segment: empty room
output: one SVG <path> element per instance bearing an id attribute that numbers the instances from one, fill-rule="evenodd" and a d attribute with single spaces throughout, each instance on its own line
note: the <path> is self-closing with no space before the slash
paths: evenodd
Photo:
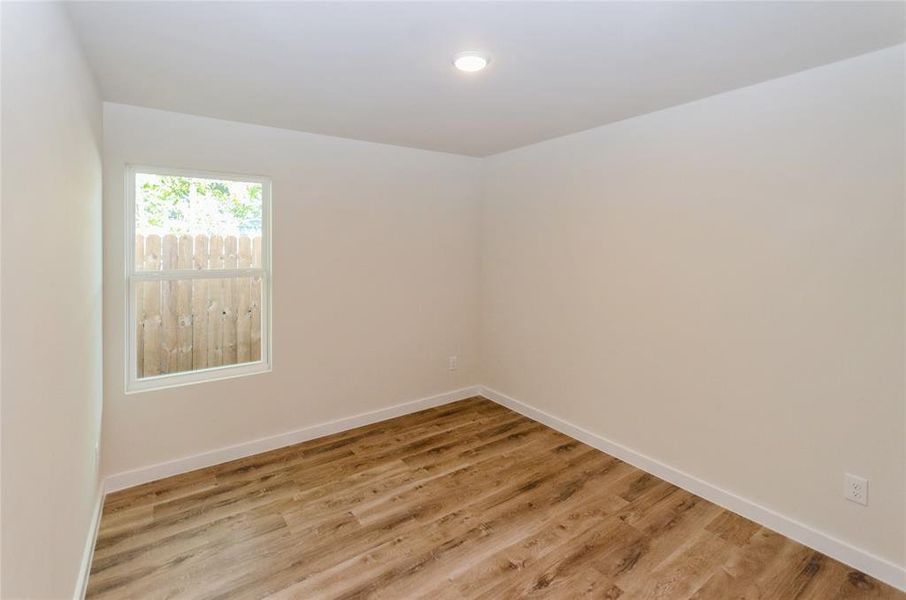
<path id="1" fill-rule="evenodd" d="M 33 1 L 2 0 L 0 8 L 0 591 L 1 600 L 515 599 L 834 600 L 906 599 L 906 2 L 898 1 Z"/>

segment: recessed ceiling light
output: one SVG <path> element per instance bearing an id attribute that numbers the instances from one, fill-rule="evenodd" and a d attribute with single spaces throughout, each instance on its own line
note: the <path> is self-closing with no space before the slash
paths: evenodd
<path id="1" fill-rule="evenodd" d="M 482 70 L 489 64 L 489 58 L 483 53 L 475 51 L 459 52 L 454 57 L 453 63 L 456 68 L 462 71 L 469 72 L 474 72 Z"/>

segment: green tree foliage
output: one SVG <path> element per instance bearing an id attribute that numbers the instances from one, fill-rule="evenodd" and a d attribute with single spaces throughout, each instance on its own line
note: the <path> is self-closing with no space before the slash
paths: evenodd
<path id="1" fill-rule="evenodd" d="M 262 214 L 262 184 L 233 181 L 144 174 L 136 174 L 136 227 L 138 233 L 177 234 L 233 234 L 260 235 Z"/>

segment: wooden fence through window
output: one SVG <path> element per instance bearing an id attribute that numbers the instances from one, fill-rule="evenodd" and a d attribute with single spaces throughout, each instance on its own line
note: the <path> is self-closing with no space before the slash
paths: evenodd
<path id="1" fill-rule="evenodd" d="M 260 277 L 138 281 L 136 292 L 137 348 L 137 373 L 139 378 L 261 360 L 261 317 L 262 283 Z M 136 271 L 211 270 L 261 267 L 261 236 L 139 235 L 135 239 Z"/>

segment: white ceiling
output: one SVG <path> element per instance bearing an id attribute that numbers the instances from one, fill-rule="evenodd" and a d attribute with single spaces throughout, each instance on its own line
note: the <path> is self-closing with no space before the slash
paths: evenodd
<path id="1" fill-rule="evenodd" d="M 903 2 L 365 2 L 75 2 L 68 6 L 106 100 L 337 136 L 479 156 L 487 155 L 652 111 L 871 51 L 904 41 L 904 3 Z M 449 64 L 453 53 L 470 49 L 487 50 L 493 58 L 489 69 L 477 74 L 459 73 Z"/>

